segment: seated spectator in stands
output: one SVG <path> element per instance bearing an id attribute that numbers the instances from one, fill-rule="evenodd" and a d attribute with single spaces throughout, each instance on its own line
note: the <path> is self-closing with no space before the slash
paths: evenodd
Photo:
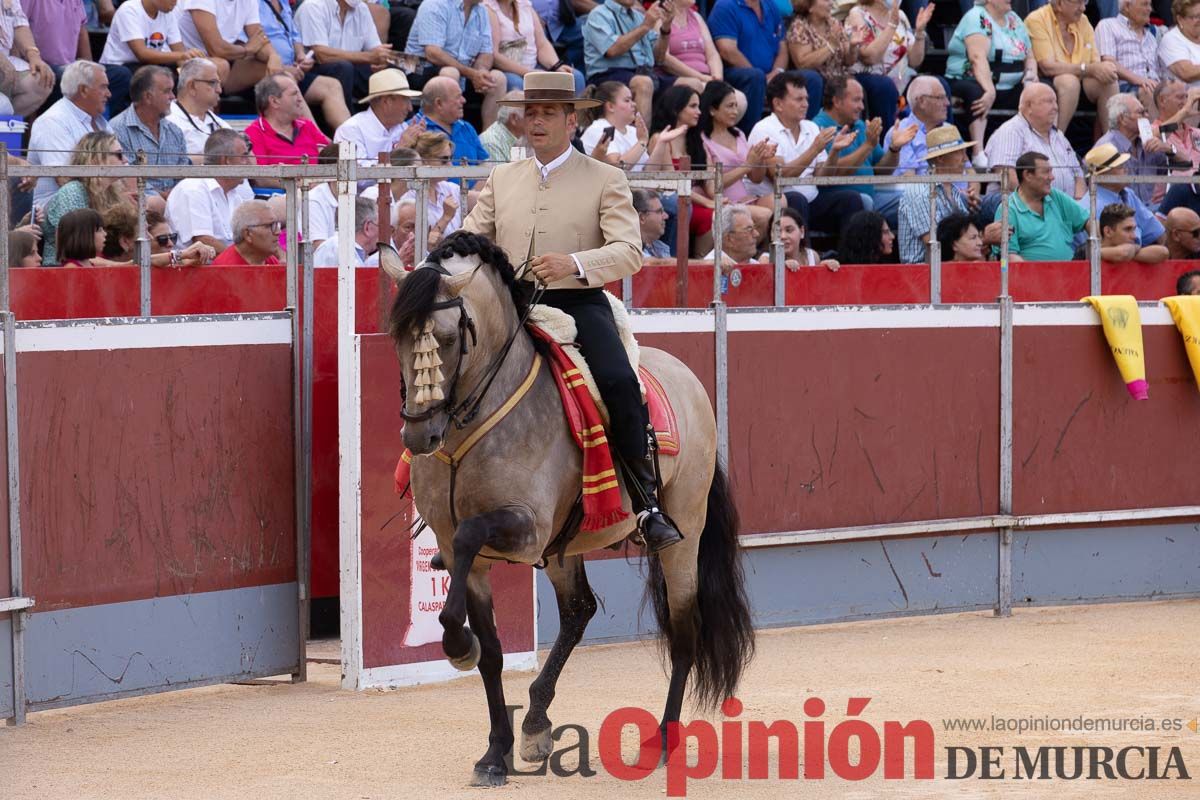
<path id="1" fill-rule="evenodd" d="M 101 257 L 106 238 L 106 233 L 100 213 L 93 208 L 82 208 L 70 212 L 62 217 L 58 224 L 55 235 L 58 245 L 60 265 L 64 267 L 114 266 L 115 263 Z"/>
<path id="2" fill-rule="evenodd" d="M 1133 209 L 1121 203 L 1113 203 L 1104 207 L 1099 218 L 1101 260 L 1112 263 L 1122 263 L 1134 261 L 1142 263 L 1160 263 L 1168 258 L 1168 248 L 1161 244 L 1142 244 L 1138 237 L 1138 227 Z"/>
<path id="3" fill-rule="evenodd" d="M 377 164 L 379 154 L 389 152 L 398 146 L 411 147 L 420 130 L 410 126 L 406 132 L 404 124 L 413 108 L 413 99 L 421 96 L 420 92 L 409 88 L 407 78 L 400 69 L 388 68 L 375 73 L 370 77 L 370 90 L 360 103 L 369 104 L 369 108 L 356 114 L 334 132 L 334 142 L 352 142 L 355 146 L 360 164 L 367 165 Z"/>
<path id="4" fill-rule="evenodd" d="M 427 241 L 428 247 L 432 248 L 445 236 L 459 229 L 462 223 L 461 190 L 457 183 L 443 179 L 427 190 L 427 219 L 430 225 Z M 418 137 L 415 148 L 424 166 L 447 166 L 450 162 L 452 144 L 442 132 L 425 132 Z M 416 198 L 415 187 L 402 196 Z"/>
<path id="5" fill-rule="evenodd" d="M 10 268 L 21 267 L 38 267 L 42 266 L 42 260 L 37 248 L 38 240 L 33 234 L 22 230 L 15 230 L 8 233 L 9 240 L 8 244 L 9 264 Z"/>
<path id="6" fill-rule="evenodd" d="M 182 250 L 174 250 L 173 246 L 178 237 L 171 233 L 162 215 L 157 212 L 148 210 L 146 214 L 147 235 L 150 242 L 150 265 L 158 267 L 185 266 L 200 266 L 210 263 L 217 251 L 199 241 Z M 102 255 L 118 264 L 131 264 L 136 262 L 137 225 L 137 208 L 131 204 L 123 204 L 112 209 L 102 216 L 106 232 L 106 240 Z"/>
<path id="7" fill-rule="evenodd" d="M 511 160 L 511 151 L 514 146 L 524 146 L 524 115 L 521 105 L 501 105 L 498 111 L 497 121 L 480 134 L 480 141 L 488 152 L 490 161 L 505 162 Z M 506 93 L 503 98 L 504 102 L 524 100 L 524 91 L 516 90 Z"/>
<path id="8" fill-rule="evenodd" d="M 811 103 L 803 74 L 799 71 L 786 71 L 775 76 L 767 83 L 766 94 L 771 114 L 754 126 L 749 138 L 751 145 L 768 139 L 776 145 L 775 163 L 781 166 L 781 176 L 787 178 L 836 175 L 840 164 L 839 155 L 853 140 L 852 132 L 847 131 L 839 135 L 837 126 L 831 126 L 822 129 L 808 119 L 808 110 Z M 838 187 L 821 187 L 802 184 L 789 188 L 785 193 L 789 207 L 794 207 L 814 230 L 837 231 L 845 219 L 864 208 L 862 197 L 855 190 Z M 830 144 L 832 155 L 826 151 Z"/>
<path id="9" fill-rule="evenodd" d="M 700 105 L 699 94 L 687 86 L 671 86 L 656 99 L 650 127 L 649 147 L 651 154 L 649 163 L 657 170 L 680 169 L 684 157 L 688 158 L 692 166 L 705 163 L 706 159 L 699 133 Z M 695 252 L 706 252 L 712 248 L 711 232 L 714 203 L 711 198 L 713 190 L 711 181 L 692 183 L 696 190 L 691 195 L 689 233 L 695 240 Z M 677 201 L 672 197 L 669 204 L 664 202 L 671 214 L 676 214 Z"/>
<path id="10" fill-rule="evenodd" d="M 389 164 L 394 167 L 419 166 L 422 159 L 415 149 L 404 147 L 397 147 L 391 151 Z M 394 178 L 389 182 L 393 204 L 398 203 L 404 196 L 415 197 L 415 195 L 409 193 L 409 184 L 407 180 L 399 178 Z M 374 200 L 378 199 L 381 183 L 371 183 L 360 191 L 360 195 Z M 322 161 L 325 156 L 325 150 L 322 150 Z M 333 198 L 334 208 L 336 208 L 336 198 Z M 333 188 L 333 182 L 328 187 Z"/>
<path id="11" fill-rule="evenodd" d="M 1200 0 L 1175 0 L 1172 4 L 1176 25 L 1163 36 L 1158 48 L 1158 58 L 1163 77 L 1173 76 L 1188 84 L 1190 88 L 1200 88 Z"/>
<path id="12" fill-rule="evenodd" d="M 1158 208 L 1158 214 L 1167 215 L 1176 208 L 1186 208 L 1200 214 L 1200 195 L 1197 184 L 1185 183 L 1181 184 L 1171 184 Z"/>
<path id="13" fill-rule="evenodd" d="M 146 166 L 180 166 L 192 164 L 186 154 L 187 144 L 182 131 L 166 118 L 174 101 L 173 76 L 167 68 L 159 66 L 144 66 L 135 73 L 130 88 L 132 106 L 111 120 L 110 126 L 130 163 L 136 163 L 139 153 L 144 153 Z M 146 190 L 166 196 L 179 179 L 170 177 L 156 177 L 146 179 Z"/>
<path id="14" fill-rule="evenodd" d="M 757 263 L 758 247 L 758 230 L 748 206 L 733 203 L 723 205 L 721 210 L 722 248 L 722 269 L 727 270 L 732 267 L 741 264 Z M 710 262 L 715 259 L 715 248 L 702 259 Z"/>
<path id="15" fill-rule="evenodd" d="M 219 251 L 224 251 L 234 239 L 231 224 L 232 213 L 239 205 L 253 198 L 253 193 L 245 179 L 233 178 L 186 178 L 177 184 L 168 198 L 166 216 L 172 230 L 179 235 L 179 241 L 184 247 L 200 240 Z M 212 165 L 251 166 L 256 162 L 242 135 L 230 129 L 221 129 L 211 134 L 205 145 L 205 164 Z"/>
<path id="16" fill-rule="evenodd" d="M 1009 259 L 1031 261 L 1070 261 L 1075 253 L 1072 243 L 1078 233 L 1083 231 L 1090 216 L 1072 197 L 1054 187 L 1054 173 L 1049 160 L 1040 152 L 1030 151 L 1017 158 L 1015 168 L 1018 184 L 1008 201 L 1008 222 L 1012 231 L 1009 241 Z M 997 207 L 995 220 L 1000 220 L 1002 210 Z"/>
<path id="17" fill-rule="evenodd" d="M 993 109 L 1017 110 L 1023 85 L 1038 81 L 1037 62 L 1033 54 L 1032 43 L 1024 22 L 1012 9 L 1012 0 L 986 0 L 980 5 L 976 5 L 962 17 L 947 47 L 948 55 L 946 77 L 950 82 L 952 94 L 961 100 L 968 119 L 968 137 L 975 142 L 973 153 L 974 160 L 978 163 L 983 152 L 988 112 Z"/>
<path id="18" fill-rule="evenodd" d="M 30 116 L 39 109 L 49 96 L 55 85 L 55 74 L 48 64 L 43 60 L 39 49 L 36 45 L 28 21 L 18 0 L 7 0 L 0 18 L 0 88 L 11 102 L 15 113 L 20 116 Z"/>
<path id="19" fill-rule="evenodd" d="M 638 214 L 642 245 L 642 253 L 645 258 L 662 259 L 671 259 L 670 247 L 662 238 L 665 231 L 668 215 L 657 192 L 649 189 L 632 188 L 633 205 Z"/>
<path id="20" fill-rule="evenodd" d="M 487 8 L 493 45 L 493 65 L 504 73 L 507 91 L 522 89 L 524 73 L 536 70 L 560 71 L 574 75 L 577 95 L 584 90 L 584 74 L 559 57 L 553 45 L 546 36 L 544 28 L 530 0 L 483 0 L 483 5 Z"/>
<path id="21" fill-rule="evenodd" d="M 1136 187 L 1120 183 L 1096 182 L 1096 209 L 1102 209 L 1110 205 L 1119 204 L 1132 209 L 1135 215 L 1137 238 L 1138 244 L 1162 243 L 1166 234 L 1162 224 L 1142 199 L 1137 189 L 1145 185 L 1140 184 Z M 1132 160 L 1127 153 L 1123 153 L 1112 143 L 1103 143 L 1094 147 L 1085 155 L 1084 163 L 1091 174 L 1116 178 L 1128 174 Z M 1090 197 L 1085 196 L 1077 201 L 1090 217 Z M 1138 103 L 1137 98 L 1127 94 L 1128 99 Z"/>
<path id="22" fill-rule="evenodd" d="M 336 181 L 328 181 L 312 186 L 307 193 L 309 214 L 307 236 L 314 249 L 319 247 L 321 243 L 336 234 L 336 219 L 338 207 L 338 199 L 336 195 Z M 339 157 L 339 146 L 333 142 L 321 148 L 316 161 L 320 164 L 336 164 Z"/>
<path id="23" fill-rule="evenodd" d="M 931 221 L 929 186 L 924 184 L 911 184 L 903 187 L 898 213 L 898 224 L 900 259 L 904 263 L 928 263 L 928 245 L 936 231 L 936 222 L 953 214 L 969 214 L 972 209 L 972 203 L 967 194 L 948 180 L 937 185 L 935 219 Z M 926 156 L 930 172 L 935 175 L 957 176 L 963 174 L 965 163 L 965 151 L 974 143 L 962 141 L 960 131 L 954 125 L 944 125 L 929 132 Z M 999 223 L 988 228 L 993 243 L 999 243 Z"/>
<path id="24" fill-rule="evenodd" d="M 392 225 L 393 243 L 400 256 L 402 263 L 407 267 L 414 265 L 415 245 L 416 206 L 415 200 L 403 199 L 392 206 Z"/>
<path id="25" fill-rule="evenodd" d="M 943 263 L 954 262 L 979 262 L 984 260 L 983 238 L 970 215 L 962 213 L 956 213 L 943 218 L 937 225 L 936 234 Z"/>
<path id="26" fill-rule="evenodd" d="M 841 264 L 878 264 L 895 263 L 896 259 L 894 249 L 895 235 L 882 215 L 876 212 L 864 210 L 856 213 L 846 220 L 841 228 L 838 245 L 837 258 Z"/>
<path id="27" fill-rule="evenodd" d="M 1200 271 L 1193 270 L 1185 273 L 1178 278 L 1176 286 L 1176 295 L 1200 295 Z"/>
<path id="28" fill-rule="evenodd" d="M 921 8 L 914 23 L 910 23 L 899 2 L 884 0 L 859 0 L 848 13 L 845 23 L 852 40 L 860 43 L 857 49 L 857 60 L 850 68 L 864 89 L 869 113 L 882 119 L 885 131 L 891 129 L 896 117 L 899 95 L 906 90 L 909 81 L 924 59 L 927 36 L 926 29 L 934 10 L 932 3 Z"/>
<path id="29" fill-rule="evenodd" d="M 289 3 L 284 0 L 259 0 L 260 22 L 286 73 L 297 82 L 306 100 L 311 106 L 320 107 L 327 125 L 332 131 L 349 119 L 355 93 L 355 66 L 349 62 L 336 60 L 324 61 L 310 49 L 307 53 Z"/>
<path id="30" fill-rule="evenodd" d="M 788 67 L 789 55 L 780 12 L 772 0 L 718 0 L 709 11 L 708 24 L 712 37 L 725 65 L 724 79 L 743 93 L 747 100 L 747 109 L 739 125 L 747 135 L 762 115 L 767 81 Z"/>
<path id="31" fill-rule="evenodd" d="M 297 84 L 291 77 L 281 73 L 266 76 L 255 87 L 255 101 L 259 117 L 247 127 L 246 134 L 252 144 L 255 157 L 259 165 L 299 164 L 303 156 L 316 157 L 320 149 L 330 141 L 312 121 L 305 116 L 306 104 Z"/>
<path id="32" fill-rule="evenodd" d="M 1166 215 L 1164 224 L 1166 233 L 1165 244 L 1168 250 L 1170 260 L 1188 260 L 1200 257 L 1200 214 L 1186 207 L 1180 207 L 1172 210 Z"/>
<path id="33" fill-rule="evenodd" d="M 357 197 L 355 203 L 355 225 L 353 239 L 354 266 L 378 265 L 377 249 L 379 240 L 378 209 L 375 201 L 362 197 Z M 337 232 L 313 252 L 313 267 L 340 267 L 339 250 L 339 237 Z"/>
<path id="34" fill-rule="evenodd" d="M 258 0 L 232 0 L 228 2 L 213 0 L 183 0 L 178 22 L 185 48 L 201 51 L 217 66 L 223 89 L 230 94 L 238 94 L 254 86 L 266 76 L 281 72 L 284 65 L 261 27 Z"/>
<path id="35" fill-rule="evenodd" d="M 229 129 L 230 125 L 215 113 L 221 97 L 221 86 L 216 66 L 210 60 L 202 58 L 188 61 L 180 68 L 177 84 L 177 95 L 166 118 L 182 131 L 186 145 L 186 150 L 194 164 L 203 163 L 204 148 L 208 138 L 216 130 Z"/>
<path id="36" fill-rule="evenodd" d="M 177 0 L 125 0 L 117 10 L 99 62 L 106 66 L 123 66 L 134 72 L 140 65 L 153 65 L 177 67 L 189 60 L 205 56 L 200 49 L 184 47 L 175 8 Z"/>
<path id="37" fill-rule="evenodd" d="M 1050 0 L 1050 4 L 1030 12 L 1025 21 L 1041 75 L 1051 80 L 1057 96 L 1059 129 L 1066 130 L 1078 107 L 1081 92 L 1101 110 L 1099 118 L 1101 130 L 1107 130 L 1107 121 L 1102 112 L 1109 98 L 1118 92 L 1117 69 L 1114 62 L 1102 62 L 1096 48 L 1094 31 L 1084 12 L 1087 0 Z"/>
<path id="38" fill-rule="evenodd" d="M 632 91 L 635 104 L 643 117 L 650 117 L 655 94 L 675 83 L 675 77 L 656 73 L 654 68 L 663 62 L 668 48 L 671 18 L 675 10 L 670 2 L 653 4 L 645 11 L 633 0 L 607 0 L 588 15 L 583 30 L 587 83 L 592 84 L 615 81 L 628 85 Z M 703 82 L 685 78 L 680 84 L 700 92 Z M 665 25 L 665 35 L 659 35 Z"/>
<path id="39" fill-rule="evenodd" d="M 855 133 L 851 143 L 840 150 L 833 150 L 833 142 L 826 146 L 828 151 L 837 153 L 839 174 L 869 176 L 877 174 L 891 174 L 897 165 L 900 150 L 915 137 L 917 129 L 914 125 L 894 132 L 887 150 L 880 145 L 883 130 L 880 118 L 876 117 L 867 122 L 863 122 L 864 94 L 861 86 L 855 78 L 839 78 L 826 83 L 823 109 L 812 121 L 820 127 L 834 127 L 844 132 L 848 129 Z M 889 189 L 877 191 L 874 185 L 868 183 L 846 187 L 863 195 L 864 208 L 877 211 L 890 221 L 895 221 L 899 202 L 899 192 Z"/>
<path id="40" fill-rule="evenodd" d="M 780 209 L 779 228 L 780 239 L 784 247 L 784 265 L 790 271 L 798 271 L 801 267 L 820 266 L 836 272 L 841 265 L 834 259 L 822 259 L 818 253 L 807 246 L 807 235 L 804 220 L 797 208 L 785 207 Z M 759 261 L 765 263 L 771 263 L 771 251 L 760 256 Z"/>
<path id="41" fill-rule="evenodd" d="M 349 77 L 349 86 L 342 86 L 347 107 L 351 107 L 351 97 L 361 97 L 369 91 L 368 82 L 373 72 L 395 64 L 399 56 L 393 52 L 391 44 L 382 43 L 368 6 L 360 0 L 352 4 L 346 0 L 306 0 L 297 7 L 294 17 L 302 48 L 309 48 L 317 65 L 333 68 L 340 77 Z"/>
<path id="42" fill-rule="evenodd" d="M 420 67 L 411 76 L 415 88 L 422 89 L 436 76 L 447 78 L 469 94 L 471 100 L 481 102 L 482 127 L 486 128 L 495 121 L 499 100 L 508 88 L 503 72 L 494 68 L 494 50 L 487 10 L 476 0 L 422 0 L 407 41 L 406 53 L 421 58 Z"/>
<path id="43" fill-rule="evenodd" d="M 417 126 L 421 131 L 440 132 L 446 134 L 453 144 L 453 160 L 457 163 L 477 163 L 488 159 L 488 154 L 479 139 L 478 133 L 470 123 L 462 118 L 466 99 L 457 81 L 447 77 L 433 77 L 425 84 L 421 99 L 421 110 L 409 121 L 408 126 Z"/>
<path id="44" fill-rule="evenodd" d="M 698 82 L 700 88 L 711 80 L 724 80 L 724 65 L 704 19 L 696 8 L 696 0 L 673 0 L 674 13 L 667 26 L 669 33 L 663 34 L 668 41 L 668 49 L 658 70 L 675 77 L 677 81 L 681 79 Z M 747 101 L 745 95 L 738 89 L 739 104 L 744 111 Z"/>
<path id="45" fill-rule="evenodd" d="M 1156 28 L 1149 23 L 1152 10 L 1151 0 L 1120 0 L 1120 16 L 1102 19 L 1095 28 L 1096 46 L 1103 62 L 1113 64 L 1117 70 L 1120 92 L 1135 92 L 1145 107 L 1153 107 L 1153 94 L 1162 76 L 1158 57 L 1159 41 Z"/>
<path id="46" fill-rule="evenodd" d="M 281 263 L 278 257 L 279 249 L 278 236 L 283 226 L 267 202 L 251 198 L 234 209 L 231 222 L 232 244 L 218 255 L 212 262 L 213 266 L 226 266 L 277 265 Z"/>
<path id="47" fill-rule="evenodd" d="M 915 126 L 916 131 L 912 139 L 900 149 L 897 166 L 893 173 L 897 175 L 911 174 L 922 175 L 928 172 L 929 163 L 926 157 L 926 139 L 928 132 L 937 129 L 945 124 L 948 118 L 949 100 L 942 82 L 935 77 L 927 75 L 921 75 L 914 78 L 909 84 L 906 91 L 907 106 L 911 112 L 908 117 L 897 122 L 887 133 L 884 139 L 884 149 L 891 149 L 894 133 L 905 128 Z M 977 146 L 978 142 L 971 142 L 972 146 Z"/>
<path id="48" fill-rule="evenodd" d="M 985 153 L 991 168 L 996 171 L 1013 168 L 1019 156 L 1027 152 L 1041 153 L 1053 166 L 1053 187 L 1076 198 L 1084 196 L 1086 189 L 1078 157 L 1066 137 L 1056 125 L 1058 116 L 1057 96 L 1052 88 L 1040 83 L 1030 83 L 1025 86 L 1021 95 L 1019 113 L 1001 125 L 988 140 Z M 1016 174 L 1010 173 L 1010 190 L 1017 185 Z M 998 207 L 998 194 L 993 200 Z"/>
<path id="49" fill-rule="evenodd" d="M 614 165 L 622 164 L 631 165 L 633 171 L 640 171 L 649 161 L 649 133 L 646 123 L 634 103 L 632 92 L 627 86 L 613 80 L 587 87 L 584 96 L 602 103 L 596 109 L 582 108 L 577 112 L 581 125 L 585 126 L 581 138 L 584 152 L 599 158 L 596 149 L 601 140 L 605 139 L 603 159 Z M 605 134 L 610 128 L 612 134 Z"/>
<path id="50" fill-rule="evenodd" d="M 67 65 L 77 60 L 92 61 L 94 56 L 91 46 L 88 28 L 98 27 L 98 22 L 89 26 L 84 0 L 21 0 L 34 40 L 42 58 L 51 68 L 59 82 Z M 132 72 L 123 66 L 104 64 L 112 96 L 109 102 L 109 115 L 117 115 L 128 105 L 128 90 Z M 55 102 L 61 97 L 57 85 L 50 93 L 49 102 Z M 114 37 L 111 30 L 108 35 L 109 41 Z"/>
<path id="51" fill-rule="evenodd" d="M 108 125 L 102 115 L 109 96 L 107 75 L 102 67 L 90 61 L 75 61 L 64 71 L 61 87 L 64 96 L 36 119 L 30 129 L 28 160 L 31 165 L 60 166 L 68 164 L 79 140 L 90 131 L 108 131 Z M 33 201 L 35 207 L 41 207 L 58 188 L 70 179 L 40 177 L 35 187 Z"/>
<path id="52" fill-rule="evenodd" d="M 791 65 L 803 75 L 812 104 L 812 117 L 816 114 L 823 94 L 825 81 L 837 77 L 850 77 L 850 66 L 857 63 L 863 32 L 858 30 L 856 39 L 852 41 L 842 24 L 832 16 L 833 0 L 796 0 L 794 4 L 795 13 L 787 33 L 786 39 Z M 768 90 L 767 104 L 769 109 L 770 99 Z"/>
<path id="53" fill-rule="evenodd" d="M 557 51 L 562 53 L 565 61 L 581 71 L 585 69 L 583 48 L 582 24 L 588 13 L 600 5 L 592 0 L 532 0 L 533 7 L 545 26 L 547 35 Z"/>
<path id="54" fill-rule="evenodd" d="M 1097 141 L 1097 146 L 1112 144 L 1117 152 L 1129 155 L 1128 165 L 1123 168 L 1128 174 L 1144 176 L 1161 176 L 1167 173 L 1167 154 L 1170 148 L 1158 135 L 1143 143 L 1140 137 L 1138 122 L 1147 118 L 1148 114 L 1139 99 L 1133 94 L 1120 94 L 1111 98 L 1104 110 L 1108 119 L 1109 131 Z M 1143 203 L 1150 204 L 1156 188 L 1155 184 L 1138 184 L 1130 190 L 1139 197 Z"/>
<path id="55" fill-rule="evenodd" d="M 774 194 L 766 180 L 769 165 L 774 163 L 777 147 L 771 138 L 763 138 L 751 145 L 742 131 L 735 127 L 741 114 L 733 86 L 722 81 L 712 81 L 707 84 L 701 96 L 701 115 L 698 125 L 707 165 L 722 164 L 724 169 L 723 180 L 723 199 L 728 202 L 746 204 L 759 231 L 759 241 L 766 239 L 773 216 Z"/>
<path id="56" fill-rule="evenodd" d="M 1166 156 L 1170 175 L 1190 174 L 1200 166 L 1200 129 L 1194 124 L 1200 116 L 1200 89 L 1189 89 L 1183 82 L 1173 79 L 1167 79 L 1159 83 L 1154 92 L 1154 105 L 1158 111 L 1158 116 L 1153 125 L 1169 148 Z M 1151 201 L 1156 205 L 1161 202 L 1167 187 L 1159 184 Z"/>
<path id="57" fill-rule="evenodd" d="M 59 263 L 56 241 L 56 232 L 61 219 L 70 212 L 90 207 L 105 216 L 114 208 L 122 205 L 136 207 L 126 184 L 111 177 L 96 176 L 74 179 L 63 185 L 45 204 L 42 222 L 42 232 L 44 243 L 44 263 L 51 265 Z M 118 166 L 126 163 L 122 146 L 111 132 L 92 132 L 83 136 L 70 156 L 70 166 Z"/>

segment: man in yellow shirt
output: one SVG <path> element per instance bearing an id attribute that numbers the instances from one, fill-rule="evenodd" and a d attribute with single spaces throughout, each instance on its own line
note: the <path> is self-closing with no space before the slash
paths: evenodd
<path id="1" fill-rule="evenodd" d="M 1081 88 L 1087 98 L 1096 104 L 1101 130 L 1107 132 L 1107 119 L 1103 110 L 1108 99 L 1118 92 L 1116 62 L 1102 62 L 1096 47 L 1093 27 L 1084 14 L 1087 0 L 1052 0 L 1049 4 L 1030 13 L 1025 21 L 1041 76 L 1052 81 L 1058 100 L 1058 128 L 1065 131 L 1077 109 Z"/>

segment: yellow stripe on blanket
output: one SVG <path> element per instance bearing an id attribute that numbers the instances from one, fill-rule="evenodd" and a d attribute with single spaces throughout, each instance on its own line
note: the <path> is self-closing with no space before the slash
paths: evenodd
<path id="1" fill-rule="evenodd" d="M 1121 375 L 1133 399 L 1144 400 L 1148 398 L 1143 342 L 1139 311 L 1136 299 L 1129 295 L 1110 296 L 1087 296 L 1080 301 L 1090 304 L 1100 316 L 1104 333 Z"/>
<path id="2" fill-rule="evenodd" d="M 1175 296 L 1162 299 L 1163 304 L 1168 308 L 1183 339 L 1185 350 L 1194 374 L 1198 386 L 1200 386 L 1200 296 Z"/>

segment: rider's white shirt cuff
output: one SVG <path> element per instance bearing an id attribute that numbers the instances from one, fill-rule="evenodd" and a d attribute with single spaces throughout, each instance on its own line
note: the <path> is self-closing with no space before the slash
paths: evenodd
<path id="1" fill-rule="evenodd" d="M 577 277 L 582 280 L 585 279 L 585 273 L 583 268 L 579 260 L 575 254 L 571 254 L 571 258 L 572 258 L 577 268 Z"/>

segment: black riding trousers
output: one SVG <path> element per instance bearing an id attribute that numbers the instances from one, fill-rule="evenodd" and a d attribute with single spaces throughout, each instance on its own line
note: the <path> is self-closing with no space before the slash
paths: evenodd
<path id="1" fill-rule="evenodd" d="M 621 342 L 609 302 L 601 288 L 589 288 L 577 290 L 549 290 L 543 296 L 540 303 L 564 311 L 574 319 L 577 327 L 577 341 L 597 384 L 599 392 L 610 414 L 609 441 L 627 462 L 645 458 L 647 454 L 646 428 L 649 422 L 647 410 L 642 402 L 639 383 Z"/>

